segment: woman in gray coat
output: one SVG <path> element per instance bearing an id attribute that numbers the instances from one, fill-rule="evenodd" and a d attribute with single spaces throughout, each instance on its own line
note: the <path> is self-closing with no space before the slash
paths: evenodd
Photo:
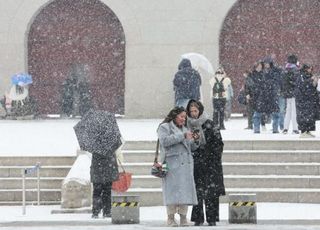
<path id="1" fill-rule="evenodd" d="M 190 150 L 195 150 L 198 146 L 195 140 L 199 138 L 198 134 L 190 132 L 185 126 L 186 118 L 186 110 L 182 107 L 176 107 L 171 110 L 163 122 L 159 126 L 158 131 L 158 136 L 160 144 L 160 152 L 161 162 L 166 162 L 168 167 L 168 173 L 162 182 L 163 195 L 164 205 L 167 206 L 167 213 L 168 215 L 167 226 L 178 226 L 174 218 L 175 213 L 180 214 L 180 225 L 184 226 L 188 225 L 186 217 L 188 208 L 188 205 L 193 205 L 198 204 L 193 174 L 193 158 Z"/>

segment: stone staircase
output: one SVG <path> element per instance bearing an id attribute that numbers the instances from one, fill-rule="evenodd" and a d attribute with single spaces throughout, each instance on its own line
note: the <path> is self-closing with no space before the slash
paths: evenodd
<path id="1" fill-rule="evenodd" d="M 280 202 L 303 203 L 320 203 L 320 142 L 316 140 L 268 141 L 225 141 L 225 150 L 223 156 L 223 165 L 226 189 L 227 193 L 256 193 L 258 202 Z M 41 161 L 41 204 L 60 204 L 61 183 L 73 164 L 75 157 L 56 157 L 0 157 L 0 205 L 16 205 L 21 204 L 22 196 L 21 188 L 22 184 L 21 169 L 25 167 L 30 167 Z M 126 194 L 139 195 L 141 200 L 141 205 L 146 206 L 162 205 L 161 180 L 150 175 L 150 170 L 153 161 L 156 142 L 152 141 L 139 141 L 135 142 L 127 142 L 123 151 L 125 161 L 124 166 L 126 171 L 134 173 L 132 185 Z M 35 205 L 37 196 L 36 189 L 36 176 L 28 176 L 26 184 L 27 188 L 27 203 Z M 227 196 L 221 198 L 221 202 L 227 202 Z"/>

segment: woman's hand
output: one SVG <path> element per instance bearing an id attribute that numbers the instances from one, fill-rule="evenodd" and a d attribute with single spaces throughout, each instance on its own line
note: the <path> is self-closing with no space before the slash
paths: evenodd
<path id="1" fill-rule="evenodd" d="M 192 134 L 194 140 L 198 140 L 200 138 L 199 131 L 200 130 L 195 130 Z"/>
<path id="2" fill-rule="evenodd" d="M 184 135 L 185 137 L 185 138 L 189 140 L 193 139 L 193 133 L 189 131 L 187 131 L 187 133 L 186 131 Z"/>

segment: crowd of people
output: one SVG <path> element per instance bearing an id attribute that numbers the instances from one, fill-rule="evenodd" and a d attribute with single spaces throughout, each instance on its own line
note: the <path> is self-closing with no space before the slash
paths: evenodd
<path id="1" fill-rule="evenodd" d="M 309 138 L 316 137 L 310 132 L 315 131 L 315 123 L 319 116 L 319 94 L 317 90 L 318 81 L 318 77 L 313 74 L 313 67 L 309 64 L 304 63 L 300 66 L 297 56 L 293 55 L 289 55 L 285 67 L 283 68 L 276 66 L 273 59 L 268 57 L 255 63 L 252 70 L 244 72 L 245 81 L 238 98 L 240 103 L 245 104 L 247 109 L 248 126 L 247 129 L 253 129 L 254 133 L 260 133 L 260 128 L 265 129 L 265 125 L 269 118 L 272 120 L 272 129 L 273 133 L 279 133 L 281 130 L 283 134 L 287 134 L 291 125 L 293 134 L 300 134 L 300 138 Z"/>
<path id="2" fill-rule="evenodd" d="M 311 132 L 315 130 L 315 124 L 316 120 L 320 119 L 320 108 L 319 97 L 320 85 L 318 77 L 313 74 L 313 68 L 310 64 L 304 63 L 300 65 L 297 56 L 292 54 L 287 57 L 287 62 L 283 68 L 277 65 L 272 57 L 270 56 L 256 62 L 251 69 L 244 72 L 244 83 L 239 93 L 238 102 L 246 106 L 246 112 L 248 123 L 247 129 L 252 129 L 255 134 L 259 133 L 266 130 L 266 123 L 272 122 L 272 132 L 287 134 L 290 129 L 293 134 L 300 134 L 300 138 L 311 138 L 316 136 Z M 210 80 L 213 114 L 212 118 L 214 125 L 221 130 L 225 129 L 224 121 L 230 117 L 233 94 L 232 84 L 223 67 L 220 66 Z M 179 65 L 178 70 L 174 77 L 173 81 L 175 97 L 175 106 L 183 106 L 185 109 L 190 99 L 201 100 L 201 77 L 198 71 L 192 67 L 191 61 L 187 59 L 183 59 Z"/>

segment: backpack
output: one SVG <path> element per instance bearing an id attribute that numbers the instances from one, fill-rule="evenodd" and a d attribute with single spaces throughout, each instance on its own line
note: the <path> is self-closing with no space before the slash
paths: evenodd
<path id="1" fill-rule="evenodd" d="M 213 90 L 213 95 L 215 98 L 217 94 L 218 96 L 218 98 L 222 98 L 223 96 L 223 92 L 225 92 L 224 86 L 223 83 L 224 78 L 222 78 L 220 82 L 217 78 L 216 76 L 215 78 L 216 82 L 214 83 Z"/>

